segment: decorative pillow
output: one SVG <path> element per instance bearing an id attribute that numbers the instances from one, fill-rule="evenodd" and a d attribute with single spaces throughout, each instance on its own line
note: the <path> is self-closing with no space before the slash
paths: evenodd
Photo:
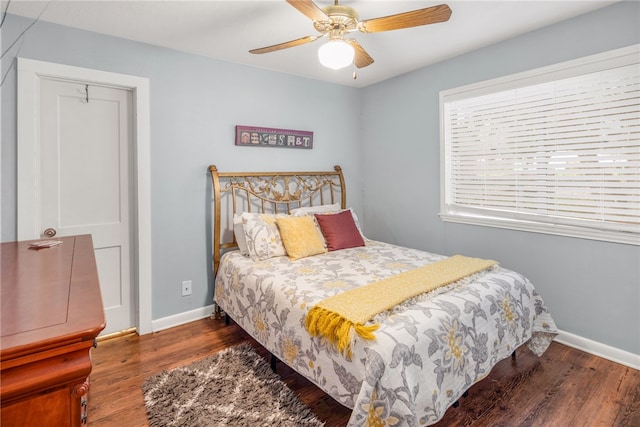
<path id="1" fill-rule="evenodd" d="M 241 215 L 248 251 L 251 258 L 255 260 L 263 260 L 274 257 L 287 255 L 276 222 L 276 218 L 287 215 L 248 213 L 246 212 Z"/>
<path id="2" fill-rule="evenodd" d="M 328 250 L 332 251 L 366 245 L 363 238 L 355 223 L 353 215 L 350 210 L 345 210 L 335 214 L 314 214 L 327 243 Z"/>
<path id="3" fill-rule="evenodd" d="M 281 217 L 276 219 L 282 240 L 288 255 L 291 260 L 296 260 L 302 258 L 327 252 L 323 237 L 313 217 L 309 216 L 303 216 L 299 217 Z"/>
<path id="4" fill-rule="evenodd" d="M 290 210 L 291 215 L 295 216 L 312 215 L 318 213 L 337 212 L 341 210 L 341 206 L 340 203 L 336 203 L 332 204 L 322 205 L 316 206 L 302 207 Z"/>
<path id="5" fill-rule="evenodd" d="M 353 217 L 354 222 L 363 240 L 366 241 L 367 239 L 364 235 L 362 231 L 361 227 L 359 223 L 359 220 L 353 208 L 349 208 L 345 209 L 352 212 L 351 213 Z"/>
<path id="6" fill-rule="evenodd" d="M 241 214 L 234 214 L 233 221 L 233 227 L 235 239 L 238 245 L 241 254 L 245 256 L 249 256 L 249 252 L 243 226 Z"/>

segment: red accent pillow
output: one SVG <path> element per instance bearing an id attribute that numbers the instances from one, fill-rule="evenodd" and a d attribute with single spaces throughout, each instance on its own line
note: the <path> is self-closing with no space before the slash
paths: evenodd
<path id="1" fill-rule="evenodd" d="M 332 251 L 349 248 L 362 246 L 366 245 L 356 225 L 350 210 L 346 210 L 339 213 L 333 214 L 314 214 L 317 220 L 323 235 L 327 243 L 328 250 Z"/>

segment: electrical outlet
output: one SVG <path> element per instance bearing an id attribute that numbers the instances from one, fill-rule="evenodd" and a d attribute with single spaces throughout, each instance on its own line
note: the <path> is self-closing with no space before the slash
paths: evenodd
<path id="1" fill-rule="evenodd" d="M 183 281 L 182 284 L 182 296 L 188 296 L 192 294 L 192 281 L 190 280 L 186 281 Z"/>

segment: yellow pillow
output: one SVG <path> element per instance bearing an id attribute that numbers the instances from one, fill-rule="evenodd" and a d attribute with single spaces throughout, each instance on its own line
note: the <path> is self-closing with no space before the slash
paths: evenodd
<path id="1" fill-rule="evenodd" d="M 301 217 L 278 217 L 276 220 L 285 249 L 290 259 L 295 260 L 313 255 L 322 254 L 327 252 L 323 237 L 312 216 L 303 216 Z"/>

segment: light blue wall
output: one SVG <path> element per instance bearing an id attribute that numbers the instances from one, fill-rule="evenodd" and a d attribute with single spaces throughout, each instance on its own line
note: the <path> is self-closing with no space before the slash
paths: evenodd
<path id="1" fill-rule="evenodd" d="M 158 319 L 212 304 L 210 201 L 211 183 L 207 167 L 214 163 L 222 171 L 281 170 L 330 170 L 339 163 L 345 173 L 349 204 L 361 214 L 362 202 L 360 156 L 358 141 L 360 133 L 360 92 L 355 89 L 229 63 L 43 22 L 39 22 L 27 32 L 19 56 L 27 58 L 146 77 L 150 80 L 151 153 L 152 317 Z M 16 74 L 13 66 L 2 89 L 2 242 L 16 239 Z M 236 124 L 314 131 L 314 148 L 310 150 L 234 146 L 234 128 Z M 31 21 L 9 15 L 2 29 L 3 51 Z M 193 296 L 181 297 L 180 282 L 188 279 L 193 280 Z M 3 73 L 9 66 L 15 54 L 15 49 L 1 61 Z"/>
<path id="2" fill-rule="evenodd" d="M 373 238 L 444 254 L 458 253 L 496 259 L 504 266 L 521 272 L 531 279 L 547 303 L 559 327 L 565 331 L 640 355 L 640 247 L 485 227 L 445 223 L 438 217 L 440 197 L 439 91 L 635 44 L 640 42 L 640 2 L 623 2 L 614 5 L 381 83 L 363 90 L 363 139 L 364 225 L 367 235 Z"/>

